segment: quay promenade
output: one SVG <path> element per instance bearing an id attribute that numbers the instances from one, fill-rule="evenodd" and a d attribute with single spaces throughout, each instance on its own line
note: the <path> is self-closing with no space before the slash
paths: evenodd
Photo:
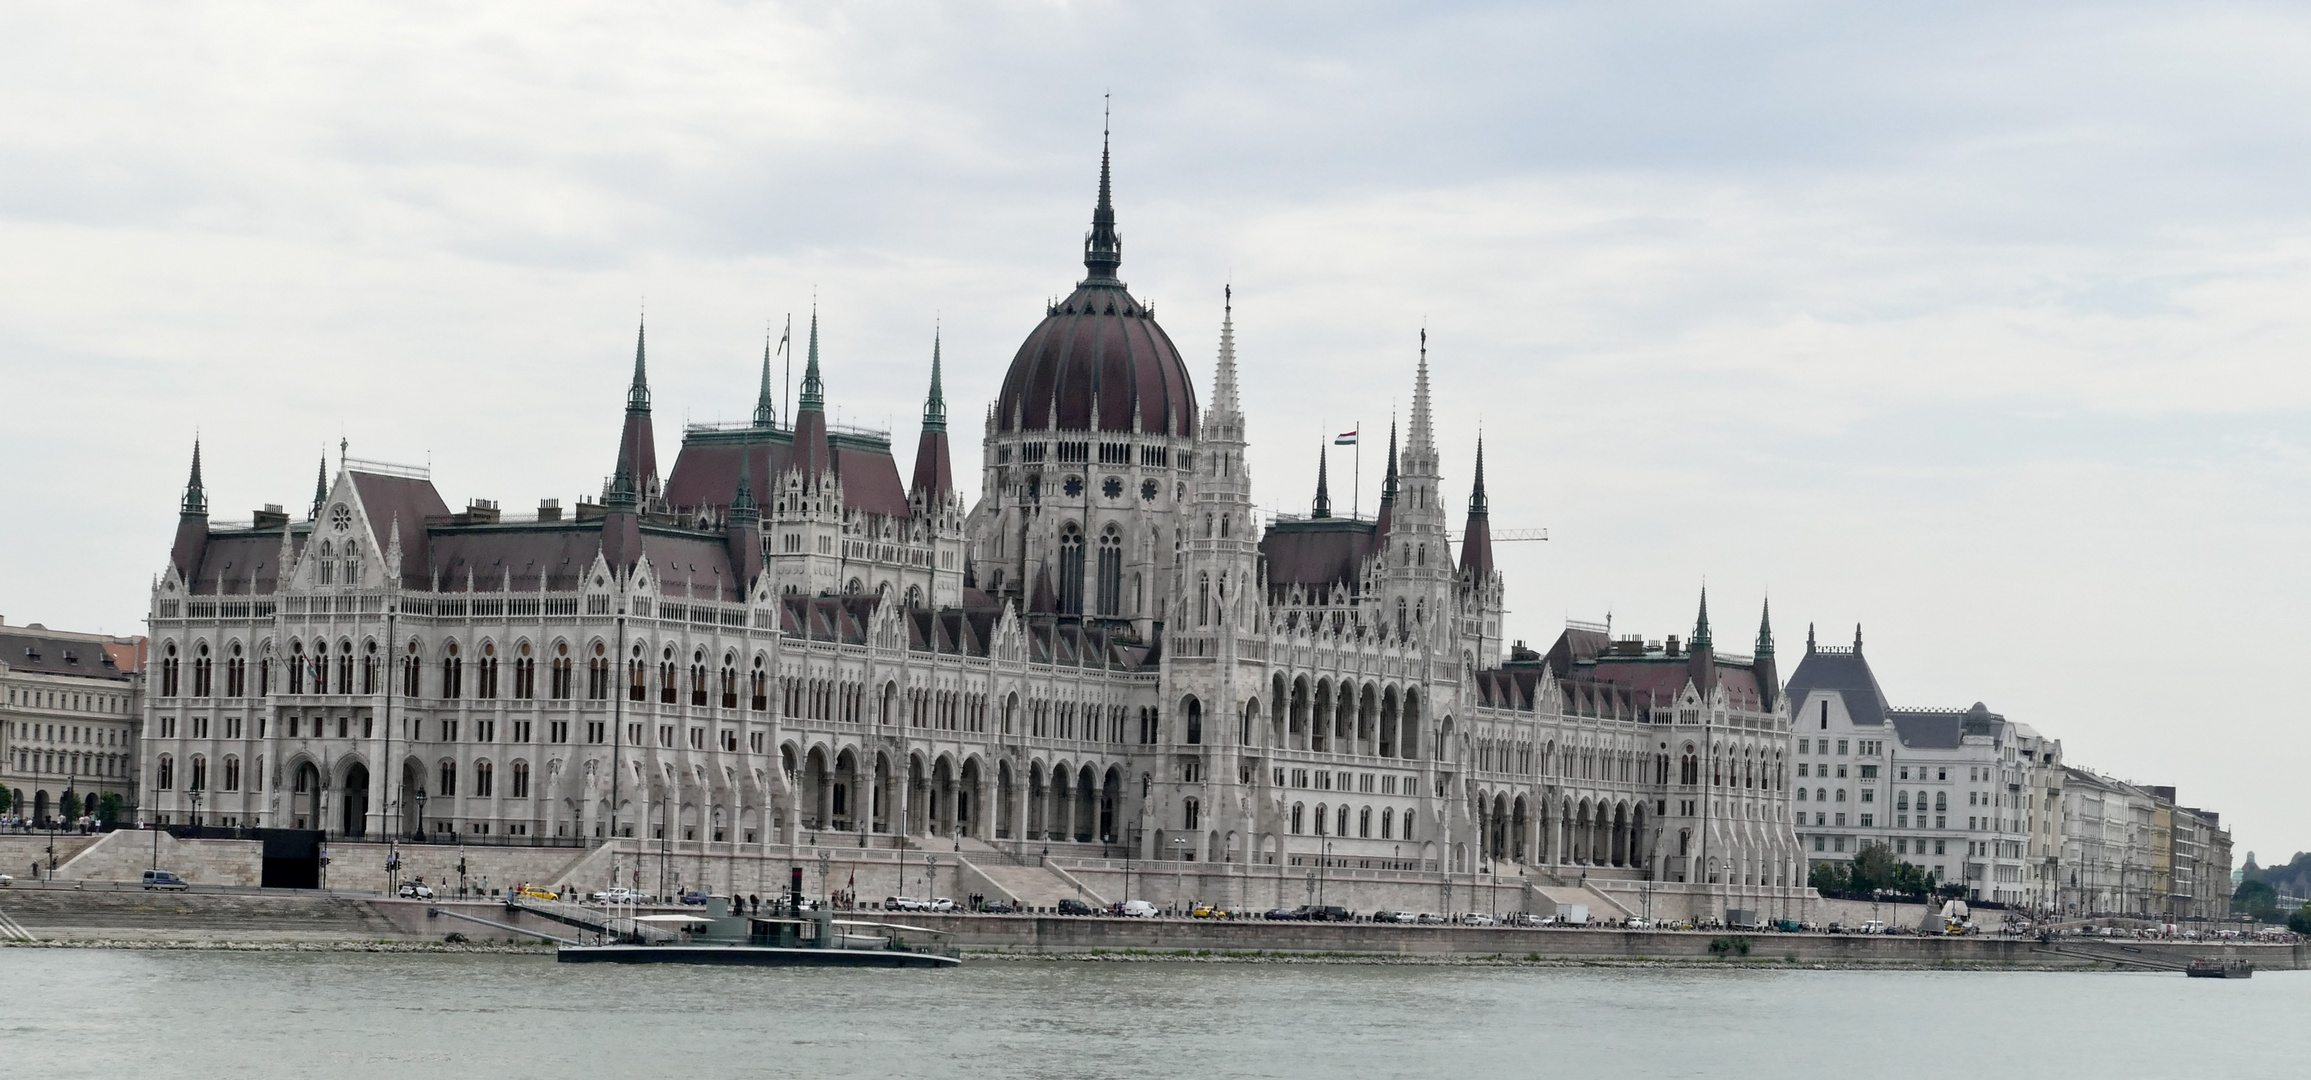
<path id="1" fill-rule="evenodd" d="M 2176 970 L 2197 956 L 2244 959 L 2267 971 L 2311 969 L 2311 945 L 2059 938 L 2049 945 L 2033 938 L 1990 935 L 1947 937 L 1801 933 L 1496 927 L 1042 916 L 904 914 L 889 918 L 942 931 L 968 952 L 1050 958 L 1182 954 L 1196 958 L 1269 956 L 1504 959 L 1580 963 L 1765 963 L 1854 967 L 1998 966 L 2114 970 Z M 514 943 L 534 940 L 436 913 L 450 910 L 553 935 L 567 935 L 570 928 L 491 901 L 401 901 L 372 895 L 294 890 L 222 889 L 167 894 L 111 885 L 19 884 L 0 891 L 0 947 L 46 944 L 154 943 L 304 946 L 367 943 L 438 944 L 454 933 L 473 943 Z"/>

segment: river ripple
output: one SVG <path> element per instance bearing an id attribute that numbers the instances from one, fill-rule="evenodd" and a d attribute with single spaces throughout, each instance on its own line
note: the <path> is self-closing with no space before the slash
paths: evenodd
<path id="1" fill-rule="evenodd" d="M 2171 975 L 1973 972 L 1758 971 L 981 961 L 947 972 L 560 966 L 536 956 L 251 953 L 0 949 L 0 1066 L 13 1076 L 253 1077 L 926 1077 L 1269 1078 L 1699 1077 L 1789 1080 L 1999 1075 L 2102 1078 L 2302 1076 L 2311 973 L 2265 973 L 2246 981 L 2187 980 Z"/>

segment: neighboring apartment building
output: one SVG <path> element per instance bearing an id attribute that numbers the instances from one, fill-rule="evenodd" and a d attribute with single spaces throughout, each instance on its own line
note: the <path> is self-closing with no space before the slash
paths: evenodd
<path id="1" fill-rule="evenodd" d="M 2061 744 L 1976 704 L 1965 710 L 1898 709 L 1890 707 L 1864 656 L 1859 628 L 1851 649 L 1820 646 L 1809 629 L 1807 650 L 1786 691 L 1792 709 L 1795 801 L 1800 844 L 1810 862 L 1847 861 L 1867 845 L 1891 846 L 1896 858 L 1930 871 L 1938 882 L 1964 881 L 1969 897 L 2023 906 L 2051 904 L 2058 878 L 2051 860 L 2059 856 L 2059 781 L 2044 774 L 2059 770 Z"/>
<path id="2" fill-rule="evenodd" d="M 2231 885 L 2232 839 L 2215 812 L 2179 805 L 2175 787 L 2130 784 L 2084 769 L 2065 769 L 2062 853 L 2058 901 L 2061 911 L 2078 915 L 2117 914 L 2166 919 L 2218 919 L 2228 916 Z"/>
<path id="3" fill-rule="evenodd" d="M 135 805 L 135 747 L 141 710 L 146 639 L 52 631 L 37 623 L 21 628 L 0 625 L 0 783 L 12 796 L 7 816 L 43 821 L 96 813 L 104 794 L 117 794 L 125 808 Z M 75 806 L 61 805 L 69 791 Z"/>

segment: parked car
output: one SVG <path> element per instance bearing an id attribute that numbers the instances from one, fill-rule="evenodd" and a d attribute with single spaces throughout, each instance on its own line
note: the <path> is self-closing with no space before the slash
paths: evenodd
<path id="1" fill-rule="evenodd" d="M 1410 913 L 1383 909 L 1374 911 L 1370 920 L 1375 923 L 1389 923 L 1410 922 Z"/>
<path id="2" fill-rule="evenodd" d="M 166 870 L 152 869 L 142 872 L 141 884 L 145 890 L 164 890 L 183 891 L 189 889 L 189 883 L 174 872 Z"/>
<path id="3" fill-rule="evenodd" d="M 404 882 L 397 891 L 399 898 L 410 899 L 430 900 L 435 898 L 435 893 L 429 886 L 415 882 Z"/>
<path id="4" fill-rule="evenodd" d="M 1096 910 L 1088 904 L 1080 900 L 1072 898 L 1061 898 L 1057 904 L 1057 913 L 1061 915 L 1080 916 L 1088 916 L 1097 914 Z"/>
<path id="5" fill-rule="evenodd" d="M 1219 907 L 1206 903 L 1198 903 L 1190 910 L 1190 917 L 1198 919 L 1226 919 L 1231 917 L 1230 913 Z"/>
<path id="6" fill-rule="evenodd" d="M 0 872 L 0 887 L 12 886 L 14 880 L 12 876 Z"/>
<path id="7" fill-rule="evenodd" d="M 693 906 L 704 906 L 708 900 L 708 894 L 699 890 L 687 890 L 679 895 L 679 904 Z"/>
<path id="8" fill-rule="evenodd" d="M 560 899 L 559 893 L 537 886 L 526 885 L 517 890 L 517 895 L 523 897 L 544 900 L 556 900 Z"/>
<path id="9" fill-rule="evenodd" d="M 980 913 L 991 914 L 1013 914 L 1019 912 L 1021 906 L 1002 900 L 984 901 L 979 908 Z"/>
<path id="10" fill-rule="evenodd" d="M 925 903 L 924 910 L 937 913 L 950 913 L 956 910 L 956 903 L 951 898 L 941 897 L 934 897 Z"/>
<path id="11" fill-rule="evenodd" d="M 598 903 L 621 905 L 640 903 L 643 899 L 642 894 L 632 889 L 621 887 L 615 887 L 592 894 L 591 900 Z"/>
<path id="12" fill-rule="evenodd" d="M 1492 915 L 1482 912 L 1472 912 L 1460 916 L 1458 921 L 1464 925 L 1481 926 L 1495 926 L 1499 923 Z"/>
<path id="13" fill-rule="evenodd" d="M 1641 917 L 1632 916 L 1624 924 L 1625 929 L 1640 930 L 1652 929 L 1652 923 Z"/>
<path id="14" fill-rule="evenodd" d="M 1311 921 L 1332 921 L 1345 922 L 1353 920 L 1353 916 L 1346 908 L 1334 905 L 1312 905 L 1302 908 L 1306 913 L 1305 918 Z"/>
<path id="15" fill-rule="evenodd" d="M 1153 904 L 1145 900 L 1129 900 L 1123 902 L 1121 914 L 1126 917 L 1139 918 L 1154 918 L 1157 914 L 1157 910 Z"/>
<path id="16" fill-rule="evenodd" d="M 884 905 L 884 910 L 909 911 L 917 911 L 922 910 L 924 906 L 921 900 L 905 896 L 891 896 L 886 898 Z"/>
<path id="17" fill-rule="evenodd" d="M 1301 921 L 1306 918 L 1301 908 L 1277 908 L 1268 911 L 1263 915 L 1263 919 L 1279 921 Z"/>
<path id="18" fill-rule="evenodd" d="M 1445 920 L 1440 916 L 1433 913 L 1422 912 L 1415 915 L 1413 921 L 1419 924 L 1442 924 Z"/>

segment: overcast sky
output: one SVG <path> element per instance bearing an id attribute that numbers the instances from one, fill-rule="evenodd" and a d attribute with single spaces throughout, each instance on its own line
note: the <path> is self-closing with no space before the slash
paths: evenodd
<path id="1" fill-rule="evenodd" d="M 2311 15 L 2298 5 L 2097 3 L 2072 5 L 1735 3 L 1511 5 L 848 4 L 832 12 L 767 4 L 9 5 L 0 10 L 0 613 L 12 624 L 140 633 L 197 430 L 218 518 L 273 502 L 304 509 L 322 451 L 431 465 L 447 500 L 581 498 L 611 469 L 637 313 L 646 301 L 662 461 L 682 424 L 748 414 L 766 325 L 821 307 L 829 406 L 912 447 L 935 323 L 942 321 L 958 464 L 975 477 L 977 423 L 1019 341 L 1077 276 L 1096 175 L 1102 93 L 1112 91 L 1123 274 L 1208 381 L 1224 284 L 1232 277 L 1259 501 L 1304 509 L 1324 435 L 1360 423 L 1371 441 L 1360 501 L 1372 506 L 1388 418 L 1408 405 L 1418 328 L 1428 325 L 1449 484 L 1460 492 L 1482 427 L 1495 528 L 1549 528 L 1551 541 L 1501 546 L 1515 636 L 1545 647 L 1569 616 L 1655 637 L 1687 633 L 1705 580 L 1723 644 L 1745 644 L 1769 592 L 1787 673 L 1812 623 L 1841 644 L 1863 623 L 1867 654 L 1897 705 L 1989 707 L 2063 740 L 2068 759 L 2214 808 L 2266 862 L 2311 844 L 2311 805 L 2299 796 L 2311 731 L 2301 698 L 2311 457 L 2311 160 Z M 1333 460 L 1336 502 L 1355 467 Z"/>

